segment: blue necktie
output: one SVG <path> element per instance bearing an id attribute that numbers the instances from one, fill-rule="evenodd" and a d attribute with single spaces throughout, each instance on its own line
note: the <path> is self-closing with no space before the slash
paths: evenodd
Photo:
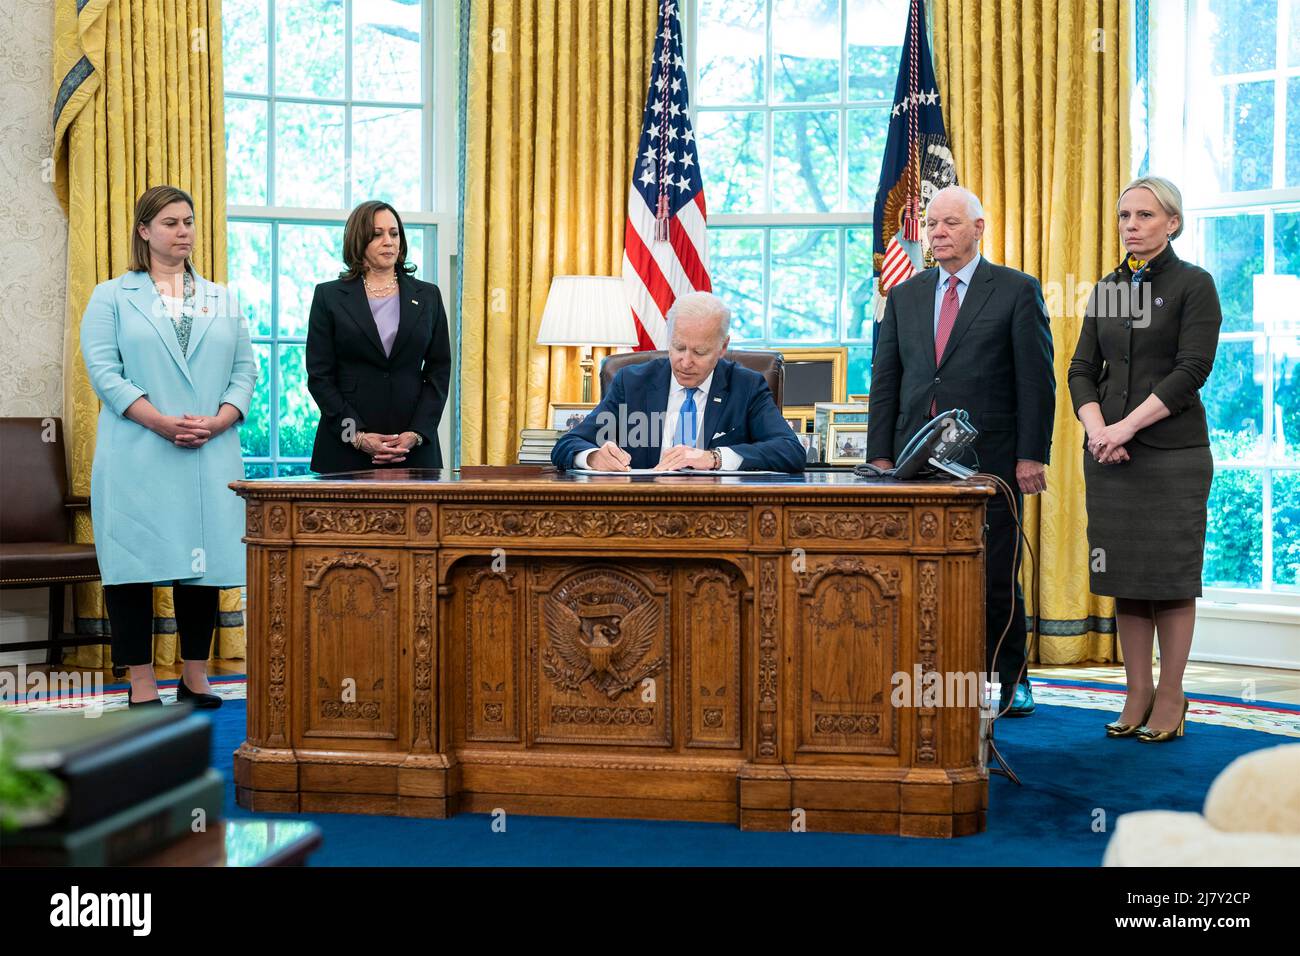
<path id="1" fill-rule="evenodd" d="M 696 422 L 697 412 L 694 397 L 699 388 L 692 387 L 684 389 L 684 399 L 679 416 L 676 432 L 675 445 L 696 446 L 697 427 Z"/>

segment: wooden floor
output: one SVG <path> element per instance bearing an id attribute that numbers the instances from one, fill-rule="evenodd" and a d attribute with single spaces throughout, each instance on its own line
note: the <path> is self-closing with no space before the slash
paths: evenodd
<path id="1" fill-rule="evenodd" d="M 1191 662 L 1187 668 L 1183 687 L 1189 692 L 1239 698 L 1249 690 L 1253 699 L 1300 705 L 1300 671 L 1213 663 Z M 1122 665 L 1108 664 L 1082 664 L 1065 666 L 1031 667 L 1031 677 L 1041 679 L 1065 679 L 1123 684 L 1125 676 Z M 208 665 L 210 676 L 245 673 L 245 660 L 215 660 Z M 176 679 L 180 673 L 180 665 L 156 665 L 155 672 L 160 680 Z M 27 673 L 50 670 L 46 664 L 28 664 Z M 114 681 L 110 672 L 99 670 L 105 685 Z M 96 672 L 91 669 L 64 668 L 88 676 Z M 0 666 L 0 672 L 14 673 L 17 669 L 15 665 Z"/>

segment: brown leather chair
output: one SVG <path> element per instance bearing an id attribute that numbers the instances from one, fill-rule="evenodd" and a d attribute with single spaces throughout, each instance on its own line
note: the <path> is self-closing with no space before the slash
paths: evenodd
<path id="1" fill-rule="evenodd" d="M 68 482 L 60 418 L 0 418 L 0 589 L 49 587 L 48 639 L 42 642 L 0 644 L 0 652 L 48 648 L 48 663 L 58 663 L 62 647 L 105 642 L 103 636 L 76 636 L 63 633 L 65 585 L 96 580 L 100 577 L 94 544 L 70 544 L 71 511 L 89 506 L 89 498 L 68 496 Z"/>
<path id="2" fill-rule="evenodd" d="M 785 372 L 783 354 L 775 351 L 734 349 L 726 351 L 723 357 L 741 366 L 757 372 L 765 378 L 778 408 L 782 408 L 784 376 Z M 667 357 L 667 351 L 644 351 L 609 355 L 603 360 L 600 372 L 601 396 L 605 395 L 616 373 L 622 368 L 654 359 Z"/>

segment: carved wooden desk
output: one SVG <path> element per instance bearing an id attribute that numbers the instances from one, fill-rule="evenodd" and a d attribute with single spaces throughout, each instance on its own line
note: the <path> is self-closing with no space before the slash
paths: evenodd
<path id="1" fill-rule="evenodd" d="M 990 487 L 979 482 L 903 485 L 865 482 L 844 474 L 745 478 L 553 476 L 513 480 L 469 480 L 438 472 L 369 472 L 345 476 L 236 482 L 248 505 L 248 738 L 234 755 L 238 803 L 254 811 L 359 812 L 440 818 L 463 811 L 732 821 L 742 828 L 831 830 L 929 836 L 967 835 L 984 829 L 988 776 L 980 758 L 978 701 L 959 707 L 893 706 L 893 675 L 984 671 L 983 512 Z"/>

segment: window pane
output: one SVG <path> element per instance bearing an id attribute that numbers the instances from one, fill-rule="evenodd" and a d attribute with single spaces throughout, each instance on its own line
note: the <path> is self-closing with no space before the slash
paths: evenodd
<path id="1" fill-rule="evenodd" d="M 1300 77 L 1292 77 L 1287 82 L 1286 123 L 1286 169 L 1285 178 L 1287 186 L 1300 186 Z M 1293 29 L 1300 34 L 1300 23 L 1293 22 Z"/>
<path id="2" fill-rule="evenodd" d="M 710 213 L 763 212 L 764 161 L 766 156 L 763 113 L 757 112 L 723 112 L 703 111 L 697 114 L 697 124 L 702 173 L 705 177 L 705 195 Z"/>
<path id="3" fill-rule="evenodd" d="M 381 2 L 354 3 L 352 7 L 353 27 L 353 95 L 356 99 L 394 101 L 421 102 L 420 65 L 421 3 L 396 0 L 381 0 Z"/>
<path id="4" fill-rule="evenodd" d="M 276 25 L 275 62 L 277 92 L 283 95 L 342 99 L 344 93 L 345 50 L 344 45 L 345 13 L 343 0 L 280 0 L 276 5 Z"/>
<path id="5" fill-rule="evenodd" d="M 279 382 L 278 407 L 279 457 L 310 457 L 316 429 L 320 417 L 319 410 L 307 389 L 305 367 L 305 349 L 304 345 L 282 344 L 278 346 L 279 356 Z"/>
<path id="6" fill-rule="evenodd" d="M 846 317 L 846 340 L 862 339 L 870 342 L 873 335 L 876 284 L 873 276 L 873 237 L 871 228 L 855 228 L 846 231 L 846 280 L 844 298 L 844 309 Z"/>
<path id="7" fill-rule="evenodd" d="M 282 462 L 277 465 L 277 477 L 292 477 L 312 474 L 309 463 L 307 462 Z"/>
<path id="8" fill-rule="evenodd" d="M 1300 342 L 1294 337 L 1273 337 L 1274 367 L 1273 455 L 1276 460 L 1300 461 Z"/>
<path id="9" fill-rule="evenodd" d="M 310 306 L 316 284 L 337 278 L 344 267 L 342 259 L 342 226 L 283 224 L 279 228 L 279 276 L 278 331 L 280 336 L 305 336 Z"/>
<path id="10" fill-rule="evenodd" d="M 1300 0 L 1290 0 L 1289 25 L 1290 23 L 1289 54 L 1288 61 L 1290 66 L 1300 66 Z"/>
<path id="11" fill-rule="evenodd" d="M 1273 103 L 1274 85 L 1272 80 L 1226 85 L 1222 92 L 1225 141 L 1217 148 L 1221 151 L 1217 157 L 1218 177 L 1220 189 L 1233 191 L 1271 188 L 1273 155 Z"/>
<path id="12" fill-rule="evenodd" d="M 1216 462 L 1247 458 L 1258 454 L 1262 429 L 1263 379 L 1262 355 L 1258 364 L 1255 355 L 1256 343 L 1251 341 L 1219 342 L 1212 372 L 1201 392 L 1211 434 L 1211 446 Z"/>
<path id="13" fill-rule="evenodd" d="M 906 28 L 909 5 L 907 0 L 848 0 L 848 73 L 849 99 L 854 101 L 879 99 L 892 101 L 896 85 Z"/>
<path id="14" fill-rule="evenodd" d="M 833 341 L 837 337 L 838 261 L 836 229 L 772 229 L 771 234 L 771 336 L 772 340 L 810 343 Z"/>
<path id="15" fill-rule="evenodd" d="M 835 111 L 784 111 L 773 113 L 773 133 L 772 212 L 830 212 L 839 207 L 839 163 L 838 159 L 839 113 Z"/>
<path id="16" fill-rule="evenodd" d="M 772 0 L 772 99 L 778 103 L 821 103 L 840 99 L 840 0 Z"/>
<path id="17" fill-rule="evenodd" d="M 353 179 L 352 205 L 370 199 L 384 199 L 402 212 L 421 209 L 421 113 L 421 109 L 377 108 L 355 107 L 353 111 L 352 161 Z"/>
<path id="18" fill-rule="evenodd" d="M 227 96 L 224 105 L 227 176 L 227 202 L 232 205 L 266 205 L 267 198 L 267 102 Z"/>
<path id="19" fill-rule="evenodd" d="M 1213 276 L 1218 292 L 1223 312 L 1222 331 L 1248 331 L 1254 328 L 1253 303 L 1253 278 L 1264 271 L 1264 221 L 1262 215 L 1237 214 L 1239 215 L 1206 218 L 1202 224 L 1204 254 L 1201 263 Z"/>
<path id="20" fill-rule="evenodd" d="M 713 228 L 708 231 L 709 245 L 708 266 L 714 292 L 726 301 L 732 310 L 731 334 L 734 341 L 763 339 L 763 320 L 762 251 L 763 231 L 756 229 L 747 230 L 724 228 Z"/>
<path id="21" fill-rule="evenodd" d="M 1274 223 L 1275 261 L 1274 272 L 1280 274 L 1288 274 L 1300 276 L 1300 211 L 1293 212 L 1279 212 L 1275 214 Z"/>
<path id="22" fill-rule="evenodd" d="M 227 229 L 229 283 L 249 323 L 249 331 L 252 336 L 270 336 L 271 330 L 271 223 L 230 221 Z"/>
<path id="23" fill-rule="evenodd" d="M 241 446 L 243 454 L 250 457 L 269 457 L 271 453 L 270 442 L 270 385 L 273 369 L 270 359 L 272 347 L 268 344 L 254 343 L 253 350 L 260 370 L 247 417 L 239 427 Z"/>
<path id="24" fill-rule="evenodd" d="M 700 0 L 697 36 L 698 74 L 697 89 L 693 90 L 699 104 L 763 103 L 765 94 L 763 68 L 766 46 L 764 0 Z"/>
<path id="25" fill-rule="evenodd" d="M 1300 471 L 1279 471 L 1272 473 L 1273 581 L 1274 585 L 1287 590 L 1300 590 Z"/>
<path id="26" fill-rule="evenodd" d="M 255 479 L 271 477 L 272 467 L 271 463 L 253 463 L 245 462 L 245 479 Z"/>
<path id="27" fill-rule="evenodd" d="M 773 99 L 779 102 L 814 102 L 839 100 L 839 67 L 840 33 L 839 0 L 772 0 Z"/>
<path id="28" fill-rule="evenodd" d="M 1261 473 L 1253 470 L 1225 468 L 1217 469 L 1208 503 L 1208 522 L 1202 582 L 1207 586 L 1258 587 L 1262 584 L 1262 546 L 1263 538 Z"/>
<path id="29" fill-rule="evenodd" d="M 849 211 L 869 211 L 874 209 L 875 197 L 878 188 L 890 115 L 889 110 L 885 108 L 848 111 L 848 140 L 846 152 L 848 168 L 847 203 Z"/>
<path id="30" fill-rule="evenodd" d="M 1207 14 L 1201 26 L 1203 35 L 1210 37 L 1213 47 L 1212 63 L 1215 72 L 1219 75 L 1271 69 L 1275 62 L 1275 47 L 1277 35 L 1277 0 L 1209 0 Z"/>
<path id="31" fill-rule="evenodd" d="M 223 37 L 222 44 L 222 64 L 225 90 L 264 94 L 268 92 L 268 60 L 267 45 L 268 17 L 267 0 L 223 0 L 221 11 Z"/>
<path id="32" fill-rule="evenodd" d="M 426 276 L 424 266 L 427 260 L 424 254 L 425 226 L 412 226 L 404 224 L 404 228 L 406 235 L 408 247 L 407 256 L 407 262 L 416 265 L 415 276 L 431 282 L 436 281 L 436 275 Z"/>
<path id="33" fill-rule="evenodd" d="M 852 346 L 848 348 L 847 385 L 845 399 L 850 395 L 856 395 L 869 394 L 870 388 L 871 356 L 872 350 L 870 346 Z"/>
<path id="34" fill-rule="evenodd" d="M 279 206 L 297 207 L 340 208 L 344 206 L 344 109 L 340 107 L 306 105 L 280 102 L 276 104 L 275 204 Z"/>

